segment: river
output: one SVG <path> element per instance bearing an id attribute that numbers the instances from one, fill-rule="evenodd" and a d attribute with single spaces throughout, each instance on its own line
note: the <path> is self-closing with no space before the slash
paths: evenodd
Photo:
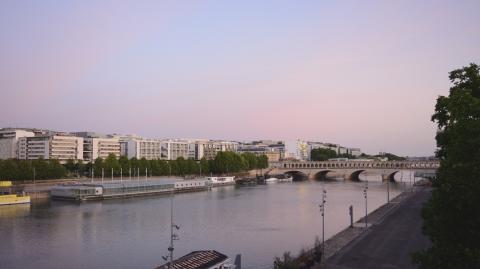
<path id="1" fill-rule="evenodd" d="M 321 218 L 319 207 L 322 189 L 327 189 L 327 197 L 325 221 L 325 233 L 327 238 L 342 230 L 349 225 L 348 207 L 353 204 L 355 220 L 365 215 L 365 202 L 363 194 L 364 182 L 346 182 L 338 180 L 326 182 L 309 181 L 250 186 L 231 186 L 214 188 L 210 191 L 176 194 L 173 199 L 175 223 L 181 227 L 178 233 L 181 240 L 175 241 L 175 258 L 195 250 L 214 249 L 234 258 L 236 254 L 242 254 L 242 268 L 271 268 L 275 256 L 279 256 L 287 250 L 296 255 L 301 248 L 313 245 L 315 236 L 321 236 Z M 0 268 L 117 268 L 142 268 L 151 269 L 163 263 L 162 256 L 167 254 L 170 232 L 170 199 L 167 195 L 81 203 L 54 201 L 38 202 L 28 205 L 0 207 Z M 362 179 L 368 179 L 368 211 L 372 212 L 387 201 L 386 184 L 374 175 Z M 407 171 L 403 174 L 403 183 L 390 183 L 390 198 L 397 196 L 403 188 L 408 187 L 410 175 Z"/>

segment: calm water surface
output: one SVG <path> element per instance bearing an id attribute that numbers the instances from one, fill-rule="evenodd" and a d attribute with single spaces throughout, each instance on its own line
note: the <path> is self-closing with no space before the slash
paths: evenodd
<path id="1" fill-rule="evenodd" d="M 353 204 L 355 220 L 361 218 L 366 210 L 362 191 L 365 184 L 339 181 L 321 183 L 312 181 L 245 187 L 232 186 L 215 188 L 211 191 L 177 194 L 174 198 L 174 220 L 181 228 L 179 232 L 180 240 L 176 242 L 174 256 L 178 257 L 195 250 L 214 249 L 229 255 L 232 259 L 241 252 L 243 268 L 270 268 L 274 257 L 286 251 L 297 253 L 302 247 L 311 246 L 316 235 L 321 235 L 321 217 L 318 206 L 322 188 L 327 189 L 326 225 L 325 229 L 326 237 L 330 237 L 349 225 L 348 207 Z M 166 254 L 169 242 L 170 198 L 162 196 L 80 203 L 54 201 L 34 204 L 27 206 L 0 207 L 0 268 L 153 268 L 163 263 L 161 256 Z M 386 185 L 372 175 L 369 179 L 368 206 L 369 213 L 386 202 Z M 391 197 L 398 195 L 403 187 L 399 183 L 390 185 Z"/>

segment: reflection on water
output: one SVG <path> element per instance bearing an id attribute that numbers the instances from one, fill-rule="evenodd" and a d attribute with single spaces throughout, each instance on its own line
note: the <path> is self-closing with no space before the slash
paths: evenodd
<path id="1" fill-rule="evenodd" d="M 321 219 L 318 207 L 322 188 L 327 189 L 326 222 L 325 232 L 328 238 L 349 225 L 348 207 L 353 204 L 355 220 L 364 215 L 363 183 L 336 181 L 324 183 L 309 181 L 301 182 L 241 187 L 232 186 L 215 188 L 211 191 L 179 194 L 174 196 L 175 222 L 180 225 L 180 240 L 176 242 L 175 257 L 200 249 L 216 249 L 232 257 L 241 252 L 244 268 L 257 268 L 272 264 L 273 257 L 287 251 L 298 252 L 301 247 L 313 245 L 315 235 L 321 235 Z M 24 207 L 0 208 L 0 233 L 3 237 L 0 252 L 3 268 L 153 268 L 162 263 L 161 256 L 166 254 L 169 241 L 170 197 L 157 196 L 83 203 L 77 203 L 54 201 L 34 204 Z M 369 212 L 386 202 L 386 185 L 373 176 L 366 176 L 369 180 Z M 390 185 L 391 197 L 398 195 L 403 185 L 397 182 Z"/>
<path id="2" fill-rule="evenodd" d="M 30 212 L 30 204 L 18 204 L 14 205 L 8 205 L 0 206 L 0 219 L 13 218 L 18 217 L 22 217 L 27 216 Z"/>

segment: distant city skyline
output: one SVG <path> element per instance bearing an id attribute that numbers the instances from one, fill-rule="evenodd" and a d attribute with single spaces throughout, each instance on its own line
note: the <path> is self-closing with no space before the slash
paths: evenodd
<path id="1" fill-rule="evenodd" d="M 26 127 L 67 131 L 91 131 L 103 133 L 137 134 L 144 137 L 199 138 L 238 140 L 272 139 L 290 141 L 298 139 L 332 142 L 361 149 L 367 153 L 389 152 L 411 156 L 434 155 L 436 125 L 430 121 L 437 96 L 449 94 L 448 72 L 474 62 L 480 63 L 480 1 L 385 1 L 309 2 L 249 1 L 233 2 L 211 1 L 182 2 L 172 1 L 1 1 L 0 6 L 0 116 L 0 127 Z"/>

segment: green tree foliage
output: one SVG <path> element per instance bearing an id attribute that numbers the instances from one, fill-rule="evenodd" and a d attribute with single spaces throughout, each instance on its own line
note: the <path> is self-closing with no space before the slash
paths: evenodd
<path id="1" fill-rule="evenodd" d="M 258 157 L 251 153 L 239 154 L 232 152 L 219 152 L 217 156 L 214 160 L 207 160 L 203 158 L 199 161 L 180 157 L 176 160 L 147 160 L 143 158 L 139 160 L 135 158 L 129 160 L 125 155 L 118 158 L 112 153 L 106 159 L 99 158 L 95 159 L 93 163 L 84 164 L 80 161 L 69 160 L 63 165 L 56 160 L 46 160 L 42 159 L 34 160 L 0 160 L 0 179 L 19 180 L 31 180 L 33 177 L 33 168 L 35 168 L 36 174 L 36 180 L 83 176 L 91 177 L 91 168 L 93 167 L 95 177 L 101 177 L 103 169 L 105 178 L 111 177 L 113 167 L 113 175 L 119 177 L 121 168 L 124 176 L 129 176 L 131 171 L 132 177 L 137 177 L 138 171 L 143 178 L 147 168 L 149 176 L 177 176 L 200 175 L 198 174 L 207 175 L 211 173 L 220 174 L 242 172 L 248 170 L 264 168 L 268 167 L 268 158 L 264 155 Z"/>
<path id="2" fill-rule="evenodd" d="M 35 171 L 35 179 L 39 180 L 46 179 L 54 179 L 65 178 L 67 175 L 67 171 L 64 166 L 60 164 L 57 160 L 46 160 L 42 159 L 34 160 L 25 160 L 10 159 L 6 160 L 0 160 L 0 180 L 10 180 L 14 181 L 21 180 L 32 180 L 34 177 L 34 169 Z"/>
<path id="3" fill-rule="evenodd" d="M 201 171 L 198 171 L 202 173 L 200 174 L 208 175 L 210 172 L 210 165 L 208 161 L 208 160 L 205 159 L 207 158 L 202 158 L 200 161 L 200 165 Z"/>
<path id="4" fill-rule="evenodd" d="M 115 154 L 109 154 L 107 158 L 105 158 L 103 165 L 103 166 L 105 170 L 105 175 L 107 175 L 111 176 L 112 174 L 112 168 L 113 170 L 113 174 L 114 176 L 118 176 L 120 172 L 120 164 Z"/>
<path id="5" fill-rule="evenodd" d="M 337 157 L 337 153 L 334 150 L 321 148 L 316 148 L 318 149 L 313 149 L 311 152 L 311 160 L 314 161 L 325 161 L 332 158 L 336 158 Z"/>
<path id="6" fill-rule="evenodd" d="M 122 172 L 124 176 L 130 175 L 129 174 L 129 169 L 131 169 L 131 165 L 129 160 L 127 156 L 120 156 L 118 162 L 121 168 L 122 168 Z"/>
<path id="7" fill-rule="evenodd" d="M 432 120 L 438 123 L 438 131 L 436 137 L 438 149 L 437 154 L 441 164 L 437 173 L 437 177 L 433 182 L 434 189 L 431 198 L 425 206 L 422 212 L 424 223 L 424 233 L 429 236 L 432 242 L 432 247 L 414 254 L 413 259 L 424 269 L 451 268 L 480 268 L 480 69 L 478 65 L 472 63 L 470 66 L 450 72 L 450 79 L 453 85 L 450 89 L 449 96 L 439 96 Z"/>
<path id="8" fill-rule="evenodd" d="M 260 169 L 264 169 L 268 167 L 268 157 L 265 155 L 261 155 L 257 157 L 257 167 L 255 168 Z"/>

